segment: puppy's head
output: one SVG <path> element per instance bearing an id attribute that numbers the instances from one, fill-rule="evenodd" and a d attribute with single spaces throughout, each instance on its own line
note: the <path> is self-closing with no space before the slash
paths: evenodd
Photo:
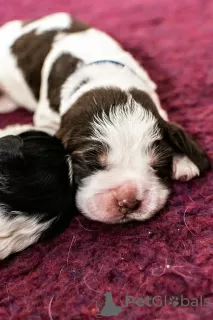
<path id="1" fill-rule="evenodd" d="M 45 221 L 66 213 L 71 210 L 71 176 L 69 176 L 69 159 L 62 144 L 58 139 L 43 132 L 35 131 L 29 131 L 16 136 L 6 136 L 0 139 L 0 204 L 8 208 L 7 212 L 12 212 L 11 217 L 21 212 L 28 217 L 35 216 L 40 220 Z"/>
<path id="2" fill-rule="evenodd" d="M 171 178 L 174 174 L 174 159 L 179 156 L 183 161 L 184 157 L 201 172 L 207 169 L 209 165 L 208 158 L 195 142 L 180 128 L 173 124 L 166 123 L 160 116 L 154 104 L 147 94 L 136 89 L 126 92 L 113 88 L 101 88 L 86 93 L 77 101 L 63 117 L 61 127 L 58 134 L 72 155 L 74 175 L 78 186 L 76 199 L 78 207 L 83 214 L 92 219 L 109 223 L 119 223 L 134 220 L 144 220 L 151 217 L 164 206 L 169 194 Z M 179 174 L 179 178 L 186 176 L 189 169 L 185 164 L 181 162 L 183 169 Z"/>

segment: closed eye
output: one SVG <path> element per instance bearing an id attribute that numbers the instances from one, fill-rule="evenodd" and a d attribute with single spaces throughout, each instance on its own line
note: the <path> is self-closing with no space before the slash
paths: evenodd
<path id="1" fill-rule="evenodd" d="M 107 168 L 107 166 L 100 163 L 97 163 L 92 167 L 96 170 L 106 170 Z"/>

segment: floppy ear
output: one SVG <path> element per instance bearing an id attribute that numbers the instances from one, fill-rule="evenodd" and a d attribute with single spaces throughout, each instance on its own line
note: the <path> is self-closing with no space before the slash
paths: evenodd
<path id="1" fill-rule="evenodd" d="M 175 153 L 173 160 L 173 178 L 176 180 L 189 180 L 196 176 L 202 175 L 205 171 L 209 169 L 211 165 L 208 156 L 198 143 L 193 140 L 184 130 L 184 129 L 177 125 L 173 123 L 167 123 L 168 130 L 167 130 L 169 142 L 173 149 Z"/>

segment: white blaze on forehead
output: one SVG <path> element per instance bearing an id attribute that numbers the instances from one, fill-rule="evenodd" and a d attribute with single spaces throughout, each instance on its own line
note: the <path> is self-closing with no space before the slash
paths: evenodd
<path id="1" fill-rule="evenodd" d="M 146 109 L 130 98 L 126 105 L 117 106 L 115 109 L 110 109 L 109 115 L 106 115 L 104 111 L 101 118 L 96 115 L 93 125 L 93 135 L 92 139 L 100 141 L 109 146 L 110 150 L 108 160 L 111 160 L 114 164 L 120 162 L 121 158 L 125 162 L 129 159 L 137 155 L 139 156 L 143 153 L 145 154 L 152 143 L 156 140 L 161 138 L 160 130 L 157 125 L 157 120 L 150 111 Z"/>

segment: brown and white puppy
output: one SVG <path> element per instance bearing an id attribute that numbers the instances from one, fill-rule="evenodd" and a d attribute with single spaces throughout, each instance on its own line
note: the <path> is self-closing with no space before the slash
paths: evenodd
<path id="1" fill-rule="evenodd" d="M 0 41 L 1 45 L 0 58 L 1 63 L 0 74 L 0 88 L 5 94 L 2 98 L 2 111 L 5 111 L 5 104 L 11 110 L 20 105 L 34 111 L 34 125 L 57 135 L 62 140 L 72 157 L 74 174 L 77 185 L 76 203 L 80 211 L 89 218 L 109 223 L 118 223 L 134 220 L 144 220 L 150 218 L 164 206 L 169 195 L 171 179 L 178 180 L 189 180 L 202 174 L 210 165 L 207 155 L 183 129 L 169 121 L 166 113 L 161 107 L 156 91 L 156 86 L 141 65 L 114 40 L 105 33 L 77 21 L 65 13 L 58 13 L 33 21 L 14 21 L 6 24 L 0 30 Z"/>

